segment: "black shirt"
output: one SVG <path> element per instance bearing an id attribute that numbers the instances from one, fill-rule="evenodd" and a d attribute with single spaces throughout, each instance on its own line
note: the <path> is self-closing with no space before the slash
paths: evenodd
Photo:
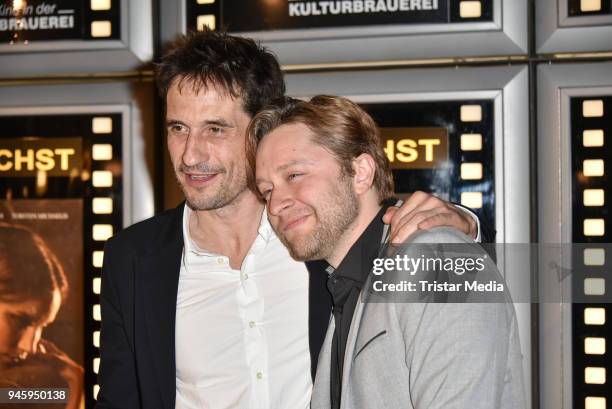
<path id="1" fill-rule="evenodd" d="M 326 286 L 328 275 L 325 271 L 329 264 L 323 260 L 305 262 L 309 273 L 309 342 L 311 361 L 311 373 L 313 381 L 315 378 L 319 354 L 325 338 L 330 318 L 330 314 L 332 310 L 332 298 Z"/>
<path id="2" fill-rule="evenodd" d="M 382 220 L 387 208 L 395 202 L 394 200 L 386 203 L 354 244 L 336 269 L 326 263 L 318 262 L 316 275 L 321 276 L 321 268 L 325 266 L 325 270 L 328 274 L 327 288 L 331 296 L 332 307 L 335 323 L 335 328 L 332 340 L 331 367 L 331 385 L 332 409 L 340 408 L 341 384 L 344 358 L 350 326 L 362 287 L 371 270 L 373 261 L 379 253 L 384 227 Z M 311 331 L 311 358 L 313 353 L 313 335 Z M 316 363 L 311 366 L 316 369 Z M 320 344 L 316 345 L 320 351 Z"/>

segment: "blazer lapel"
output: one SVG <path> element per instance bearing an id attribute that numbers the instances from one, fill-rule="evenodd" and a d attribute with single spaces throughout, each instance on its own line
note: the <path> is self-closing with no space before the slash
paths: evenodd
<path id="1" fill-rule="evenodd" d="M 160 234 L 159 246 L 152 246 L 151 251 L 139 257 L 136 268 L 136 295 L 137 305 L 141 305 L 141 310 L 135 313 L 144 315 L 146 340 L 140 340 L 149 347 L 150 358 L 155 368 L 161 396 L 164 406 L 169 409 L 175 407 L 176 379 L 175 342 L 175 325 L 177 294 L 183 245 L 182 222 L 183 206 L 176 211 L 173 219 Z"/>
<path id="2" fill-rule="evenodd" d="M 331 347 L 335 326 L 333 316 L 332 314 L 330 320 L 322 348 L 319 354 L 317 368 L 313 388 L 311 404 L 311 409 L 326 409 L 331 407 L 331 392 L 330 388 L 331 376 Z"/>
<path id="3" fill-rule="evenodd" d="M 343 373 L 341 398 L 341 402 L 346 403 L 349 391 L 348 386 L 351 375 L 352 365 L 356 355 L 360 353 L 362 348 L 373 338 L 379 336 L 381 332 L 386 330 L 381 321 L 376 319 L 364 320 L 364 308 L 369 304 L 366 302 L 367 292 L 365 290 L 371 283 L 370 277 L 368 277 L 358 299 L 348 335 L 346 348 L 343 365 Z M 387 243 L 389 236 L 389 226 L 385 224 L 381 239 L 381 244 Z M 384 245 L 378 255 L 380 257 L 384 250 Z M 367 310 L 365 313 L 367 319 Z"/>
<path id="4" fill-rule="evenodd" d="M 362 291 L 358 300 L 352 319 L 347 341 L 343 365 L 343 377 L 341 381 L 342 384 L 341 389 L 341 401 L 342 403 L 346 402 L 348 394 L 348 383 L 351 373 L 352 366 L 356 345 L 358 339 L 359 329 L 363 312 L 364 306 L 365 305 L 362 301 L 363 291 Z"/>

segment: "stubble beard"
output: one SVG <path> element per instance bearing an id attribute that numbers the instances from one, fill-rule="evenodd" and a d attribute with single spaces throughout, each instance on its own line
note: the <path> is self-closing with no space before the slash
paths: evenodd
<path id="1" fill-rule="evenodd" d="M 330 258 L 342 235 L 346 232 L 356 219 L 360 210 L 358 199 L 352 188 L 349 177 L 343 176 L 338 191 L 328 192 L 327 196 L 320 203 L 319 210 L 315 212 L 317 224 L 311 233 L 294 239 L 290 241 L 282 234 L 278 234 L 281 241 L 287 248 L 292 258 L 299 261 L 321 260 Z"/>
<path id="2" fill-rule="evenodd" d="M 178 174 L 182 173 L 180 169 L 175 171 L 175 175 L 178 183 L 190 208 L 197 211 L 205 211 L 219 209 L 227 206 L 234 202 L 236 198 L 248 189 L 248 187 L 245 173 L 236 175 L 235 180 L 230 180 L 226 178 L 220 182 L 217 186 L 211 186 L 203 188 L 190 188 L 185 185 Z M 224 170 L 217 174 L 216 178 L 220 177 L 227 176 L 227 172 Z"/>

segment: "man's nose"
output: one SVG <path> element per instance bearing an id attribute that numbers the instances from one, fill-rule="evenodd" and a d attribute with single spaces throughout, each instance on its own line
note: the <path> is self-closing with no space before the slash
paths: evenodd
<path id="1" fill-rule="evenodd" d="M 280 188 L 275 188 L 272 192 L 269 199 L 268 204 L 268 209 L 271 215 L 276 216 L 280 216 L 282 212 L 288 209 L 293 205 L 294 201 L 291 194 L 288 189 Z"/>
<path id="2" fill-rule="evenodd" d="M 200 137 L 197 133 L 192 131 L 188 136 L 185 144 L 184 151 L 182 157 L 183 164 L 187 166 L 195 166 L 201 163 L 207 163 L 209 159 L 209 145 L 205 139 Z"/>

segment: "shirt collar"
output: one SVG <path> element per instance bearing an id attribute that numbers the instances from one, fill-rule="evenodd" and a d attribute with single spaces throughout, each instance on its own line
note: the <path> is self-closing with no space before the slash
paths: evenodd
<path id="1" fill-rule="evenodd" d="M 373 261 L 379 253 L 381 245 L 384 228 L 384 224 L 382 218 L 388 208 L 396 203 L 396 199 L 385 201 L 377 214 L 354 244 L 340 263 L 336 270 L 331 265 L 327 264 L 326 271 L 330 274 L 334 273 L 336 277 L 341 277 L 350 279 L 359 283 L 364 283 L 371 270 Z"/>
<path id="2" fill-rule="evenodd" d="M 262 213 L 260 225 L 258 230 L 258 234 L 264 239 L 266 243 L 277 237 L 274 232 L 267 216 L 267 206 Z"/>
<path id="3" fill-rule="evenodd" d="M 191 237 L 189 227 L 189 222 L 191 214 L 193 211 L 185 202 L 183 216 L 183 233 L 185 252 L 188 254 L 192 253 L 202 255 L 214 255 L 211 253 L 198 247 Z M 258 235 L 267 243 L 276 237 L 276 236 L 268 220 L 266 209 L 263 210 L 260 223 L 258 230 Z"/>

